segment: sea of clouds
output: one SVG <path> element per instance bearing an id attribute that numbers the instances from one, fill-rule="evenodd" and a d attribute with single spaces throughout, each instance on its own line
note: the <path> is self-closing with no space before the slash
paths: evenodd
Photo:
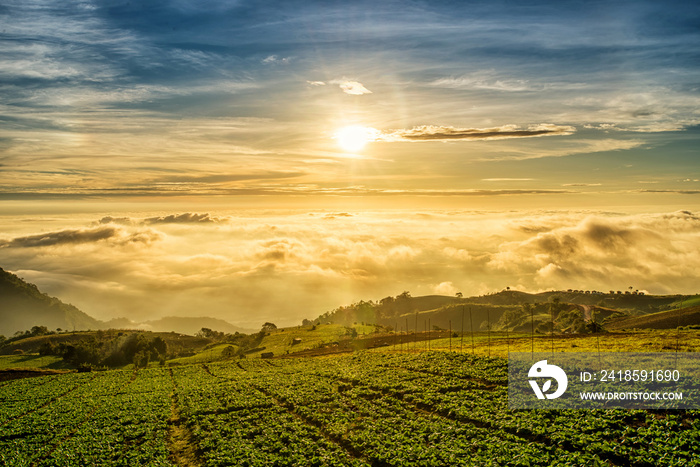
<path id="1" fill-rule="evenodd" d="M 15 273 L 47 292 L 101 320 L 124 317 L 139 321 L 167 316 L 211 316 L 253 329 L 270 320 L 280 325 L 294 325 L 342 305 L 361 300 L 374 300 L 408 291 L 415 295 L 462 293 L 466 296 L 496 292 L 507 287 L 530 292 L 555 289 L 626 290 L 630 287 L 649 293 L 697 293 L 700 273 L 700 215 L 687 211 L 639 214 L 587 211 L 515 212 L 423 211 L 332 212 L 328 211 L 248 212 L 229 213 L 179 212 L 161 214 L 114 214 L 107 216 L 53 217 L 7 216 L 0 219 L 0 267 Z"/>

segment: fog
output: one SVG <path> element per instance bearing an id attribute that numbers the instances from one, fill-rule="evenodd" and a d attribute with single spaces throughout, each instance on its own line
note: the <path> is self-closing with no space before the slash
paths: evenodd
<path id="1" fill-rule="evenodd" d="M 408 291 L 413 295 L 462 293 L 467 296 L 496 292 L 507 287 L 530 292 L 555 289 L 625 290 L 631 287 L 651 293 L 697 293 L 700 258 L 700 217 L 689 211 L 647 214 L 582 211 L 479 211 L 435 211 L 415 212 L 387 210 L 355 212 L 307 211 L 283 212 L 186 212 L 152 213 L 117 212 L 101 216 L 4 216 L 0 221 L 0 266 L 39 286 L 40 290 L 76 306 L 99 320 L 124 317 L 139 321 L 168 316 L 205 316 L 223 319 L 240 326 L 255 328 L 267 320 L 286 327 L 357 300 L 374 300 Z"/>

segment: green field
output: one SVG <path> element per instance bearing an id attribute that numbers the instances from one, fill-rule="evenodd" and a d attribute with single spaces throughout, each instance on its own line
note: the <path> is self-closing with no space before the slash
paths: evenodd
<path id="1" fill-rule="evenodd" d="M 27 355 L 0 355 L 0 370 L 11 369 L 23 369 L 40 368 L 59 369 L 67 367 L 62 358 L 57 356 L 44 356 L 32 354 Z"/>
<path id="2" fill-rule="evenodd" d="M 368 466 L 532 465 L 602 465 L 677 466 L 700 465 L 700 411 L 512 411 L 507 409 L 507 363 L 504 359 L 445 352 L 393 352 L 387 349 L 339 356 L 298 359 L 246 359 L 215 363 L 55 375 L 0 382 L 0 463 L 7 466 L 168 465 L 222 466 L 343 465 Z"/>

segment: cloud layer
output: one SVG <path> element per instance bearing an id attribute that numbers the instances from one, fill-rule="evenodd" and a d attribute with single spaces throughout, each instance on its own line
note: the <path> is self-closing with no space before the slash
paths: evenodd
<path id="1" fill-rule="evenodd" d="M 697 293 L 700 246 L 700 216 L 690 211 L 630 215 L 595 212 L 400 212 L 329 212 L 316 211 L 281 214 L 230 213 L 213 215 L 193 213 L 137 217 L 115 215 L 72 229 L 61 228 L 60 219 L 5 219 L 15 225 L 55 227 L 45 233 L 17 232 L 2 236 L 3 268 L 11 270 L 48 292 L 76 305 L 102 320 L 122 316 L 140 320 L 169 315 L 218 317 L 240 325 L 256 327 L 268 320 L 287 326 L 356 300 L 378 299 L 408 290 L 414 295 L 437 293 L 476 295 L 509 287 L 529 291 L 569 288 L 599 290 L 635 288 L 653 293 Z M 192 219 L 196 221 L 152 223 L 152 219 Z M 195 220 L 209 218 L 218 219 L 214 223 Z"/>

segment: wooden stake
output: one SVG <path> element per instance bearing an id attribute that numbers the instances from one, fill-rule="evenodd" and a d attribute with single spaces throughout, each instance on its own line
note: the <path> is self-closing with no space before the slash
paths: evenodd
<path id="1" fill-rule="evenodd" d="M 531 358 L 534 358 L 534 307 L 531 307 Z"/>
<path id="2" fill-rule="evenodd" d="M 491 335 L 490 328 L 490 312 L 488 308 L 487 309 L 487 329 L 488 349 L 488 355 L 490 358 L 490 333 Z"/>
<path id="3" fill-rule="evenodd" d="M 475 353 L 474 342 L 473 321 L 472 318 L 472 312 L 471 307 L 469 308 L 470 320 L 471 342 L 472 348 L 472 354 L 474 354 Z"/>
<path id="4" fill-rule="evenodd" d="M 464 352 L 463 351 L 463 347 L 464 321 L 464 304 L 462 307 L 462 318 L 461 323 L 460 342 L 460 353 Z"/>

